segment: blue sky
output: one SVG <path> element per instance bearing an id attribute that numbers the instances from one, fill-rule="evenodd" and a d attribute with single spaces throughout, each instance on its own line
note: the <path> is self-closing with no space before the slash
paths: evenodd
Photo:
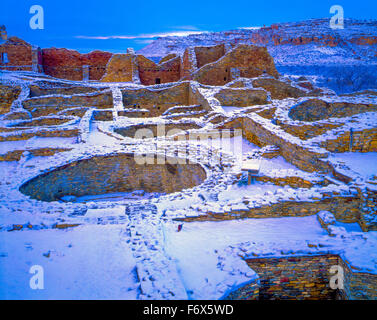
<path id="1" fill-rule="evenodd" d="M 9 35 L 15 35 L 43 48 L 52 47 L 64 47 L 77 50 L 81 52 L 88 52 L 94 49 L 106 50 L 113 52 L 125 52 L 127 47 L 142 48 L 158 36 L 169 34 L 185 34 L 190 32 L 230 30 L 245 27 L 269 25 L 273 23 L 305 20 L 305 19 L 330 17 L 329 8 L 336 4 L 344 6 L 345 18 L 377 19 L 377 0 L 320 0 L 316 1 L 292 0 L 230 0 L 226 1 L 218 0 L 188 0 L 184 1 L 174 0 L 163 1 L 89 0 L 1 0 L 0 9 L 0 24 L 6 24 Z M 29 21 L 32 16 L 29 12 L 31 5 L 41 5 L 44 10 L 44 30 L 32 30 L 29 25 Z"/>

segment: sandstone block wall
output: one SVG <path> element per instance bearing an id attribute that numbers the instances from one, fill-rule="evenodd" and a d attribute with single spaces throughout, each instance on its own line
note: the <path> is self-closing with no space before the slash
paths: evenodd
<path id="1" fill-rule="evenodd" d="M 221 44 L 216 46 L 202 47 L 195 47 L 194 50 L 195 52 L 197 65 L 195 67 L 200 68 L 206 64 L 214 62 L 221 58 L 226 53 L 224 44 Z"/>
<path id="2" fill-rule="evenodd" d="M 43 49 L 42 53 L 43 67 L 45 74 L 55 77 L 72 80 L 83 80 L 83 66 L 89 66 L 89 80 L 100 80 L 105 72 L 107 63 L 112 56 L 112 53 L 99 51 L 94 51 L 87 54 L 81 54 L 74 50 L 52 48 L 50 49 Z"/>
<path id="3" fill-rule="evenodd" d="M 284 82 L 275 79 L 267 78 L 260 78 L 252 81 L 253 87 L 258 88 L 263 88 L 269 92 L 270 92 L 271 98 L 274 99 L 298 98 L 301 97 L 306 96 L 306 92 L 290 85 Z"/>
<path id="4" fill-rule="evenodd" d="M 77 94 L 90 93 L 98 91 L 98 90 L 99 89 L 95 88 L 80 86 L 68 86 L 64 85 L 60 86 L 60 85 L 52 87 L 51 88 L 51 84 L 41 84 L 37 85 L 31 85 L 29 86 L 30 90 L 30 97 L 36 97 L 40 96 L 57 94 L 66 95 L 72 95 Z"/>
<path id="5" fill-rule="evenodd" d="M 339 102 L 331 103 L 318 99 L 310 99 L 293 107 L 289 112 L 288 116 L 294 120 L 305 121 L 316 121 L 326 119 L 333 117 L 341 118 L 342 117 L 347 117 L 351 116 L 355 114 L 369 112 L 377 110 L 377 105 L 367 104 L 357 104 L 345 102 Z"/>
<path id="6" fill-rule="evenodd" d="M 0 136 L 0 142 L 5 141 L 16 141 L 25 140 L 29 139 L 33 137 L 76 137 L 80 134 L 78 129 L 64 129 L 58 130 L 60 129 L 52 130 L 44 130 L 42 129 L 38 131 L 32 131 L 22 132 L 10 135 L 4 136 Z"/>
<path id="7" fill-rule="evenodd" d="M 136 190 L 143 190 L 147 192 L 169 193 L 178 191 L 198 185 L 204 181 L 206 177 L 205 170 L 198 164 L 156 164 L 157 160 L 152 164 L 139 165 L 135 161 L 134 155 L 130 154 L 117 154 L 119 155 L 99 156 L 71 163 L 46 173 L 40 175 L 23 184 L 20 188 L 21 192 L 35 199 L 46 201 L 55 201 L 66 195 L 80 196 L 108 194 L 106 193 L 128 192 Z"/>
<path id="8" fill-rule="evenodd" d="M 322 155 L 310 151 L 299 145 L 289 142 L 278 135 L 270 131 L 261 124 L 248 117 L 242 117 L 243 125 L 243 135 L 251 142 L 261 147 L 268 145 L 275 145 L 279 147 L 282 156 L 288 161 L 295 165 L 302 170 L 312 172 L 317 171 L 328 172 L 332 169 L 328 164 L 321 159 Z"/>
<path id="9" fill-rule="evenodd" d="M 266 104 L 268 99 L 267 92 L 263 90 L 251 89 L 233 89 L 227 88 L 229 89 L 223 89 L 218 92 L 215 96 L 219 101 L 222 106 L 229 106 L 244 107 L 256 105 Z"/>
<path id="10" fill-rule="evenodd" d="M 141 55 L 138 55 L 137 57 L 140 82 L 145 85 L 152 85 L 160 83 L 176 82 L 179 81 L 181 72 L 181 62 L 180 57 L 176 57 L 160 64 L 157 64 Z"/>
<path id="11" fill-rule="evenodd" d="M 106 72 L 100 81 L 107 82 L 132 82 L 134 75 L 137 71 L 137 65 L 135 64 L 135 60 L 134 55 L 130 54 L 115 54 L 109 61 L 106 67 Z"/>
<path id="12" fill-rule="evenodd" d="M 353 270 L 348 266 L 346 262 L 339 258 L 339 264 L 343 267 L 344 273 L 344 293 L 347 299 L 354 300 L 377 300 L 377 275 L 373 274 L 361 272 L 357 272 L 357 270 Z"/>
<path id="13" fill-rule="evenodd" d="M 128 89 L 122 90 L 123 102 L 126 109 L 147 109 L 149 113 L 147 116 L 153 117 L 160 116 L 170 108 L 175 106 L 190 105 L 199 105 L 208 111 L 210 109 L 208 102 L 201 94 L 197 88 L 191 86 L 190 82 L 182 82 L 184 83 L 179 83 L 170 87 L 159 89 L 145 88 L 132 90 Z"/>
<path id="14" fill-rule="evenodd" d="M 14 100 L 16 100 L 21 92 L 21 88 L 17 86 L 12 86 L 0 85 L 0 114 L 4 114 L 9 112 L 12 104 Z"/>
<path id="15" fill-rule="evenodd" d="M 231 68 L 238 68 L 240 77 L 250 78 L 257 77 L 261 75 L 265 72 L 277 78 L 278 74 L 272 58 L 265 47 L 260 47 L 244 45 L 240 45 L 235 48 L 224 55 L 222 58 L 215 62 L 207 64 L 201 68 L 192 75 L 192 79 L 200 83 L 210 85 L 223 85 L 232 80 L 231 73 Z"/>
<path id="16" fill-rule="evenodd" d="M 251 282 L 250 284 L 243 286 L 232 292 L 224 298 L 226 299 L 224 300 L 259 300 L 259 287 L 260 289 L 259 281 L 254 281 L 256 282 Z"/>
<path id="17" fill-rule="evenodd" d="M 338 264 L 339 259 L 337 255 L 326 255 L 322 256 L 306 256 L 282 258 L 263 258 L 247 259 L 246 262 L 260 277 L 259 300 L 273 300 L 277 299 L 298 300 L 306 300 L 310 299 L 317 300 L 333 300 L 337 298 L 337 291 L 330 288 L 329 284 L 330 276 L 330 267 Z"/>
<path id="18" fill-rule="evenodd" d="M 102 92 L 78 95 L 70 96 L 59 96 L 37 97 L 29 99 L 24 100 L 22 104 L 25 109 L 31 112 L 32 116 L 35 117 L 45 116 L 51 114 L 56 114 L 63 110 L 68 109 L 75 107 L 94 107 L 102 109 L 109 108 L 113 108 L 113 100 L 112 93 L 109 91 L 105 92 Z"/>
<path id="19" fill-rule="evenodd" d="M 136 133 L 140 130 L 144 129 L 148 130 L 147 138 L 150 138 L 149 133 L 153 137 L 175 134 L 179 133 L 184 133 L 184 131 L 192 129 L 199 129 L 200 127 L 194 123 L 171 123 L 163 125 L 165 126 L 163 127 L 156 124 L 144 125 L 134 125 L 124 128 L 118 128 L 114 129 L 115 132 L 123 136 L 135 138 Z"/>
<path id="20" fill-rule="evenodd" d="M 300 126 L 282 123 L 279 123 L 279 126 L 284 129 L 284 131 L 298 137 L 302 140 L 307 140 L 323 134 L 332 129 L 337 128 L 341 126 L 341 124 L 321 123 L 317 123 L 314 125 L 302 125 Z"/>
<path id="21" fill-rule="evenodd" d="M 4 44 L 0 45 L 0 54 L 7 53 L 9 62 L 6 64 L 0 62 L 0 69 L 15 71 L 25 70 L 28 71 L 32 71 L 33 58 L 32 53 L 32 49 L 31 45 L 21 39 L 14 37 L 10 37 Z"/>
<path id="22" fill-rule="evenodd" d="M 351 134 L 350 132 L 345 132 L 335 139 L 329 139 L 321 143 L 322 147 L 331 152 L 337 153 L 350 152 L 348 151 L 357 152 L 377 152 L 377 128 L 373 128 L 371 129 L 367 129 L 360 131 L 356 131 Z M 352 140 L 352 146 L 350 145 Z"/>
<path id="23" fill-rule="evenodd" d="M 325 254 L 323 255 L 309 255 L 285 257 L 251 258 L 245 260 L 250 267 L 258 274 L 259 278 L 255 281 L 234 291 L 228 295 L 226 299 L 248 300 L 377 300 L 377 275 L 353 270 L 338 254 Z M 343 289 L 330 289 L 330 280 L 334 273 L 330 273 L 331 266 L 340 266 L 343 270 L 344 277 L 343 282 L 344 286 Z"/>

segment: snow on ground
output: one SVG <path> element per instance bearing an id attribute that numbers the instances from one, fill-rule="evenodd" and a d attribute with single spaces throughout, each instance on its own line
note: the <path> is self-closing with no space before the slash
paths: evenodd
<path id="1" fill-rule="evenodd" d="M 257 195 L 262 196 L 264 195 L 268 197 L 270 192 L 274 192 L 279 189 L 281 189 L 281 187 L 272 184 L 268 184 L 264 183 L 255 182 L 250 185 L 234 185 L 230 186 L 227 190 L 222 191 L 218 196 L 219 201 L 224 201 L 237 200 L 241 199 L 246 196 L 251 196 L 256 197 Z"/>
<path id="2" fill-rule="evenodd" d="M 119 226 L 108 225 L 104 226 L 96 225 L 88 225 L 64 230 L 51 230 L 8 232 L 0 232 L 0 299 L 137 299 L 137 282 L 134 270 L 135 262 L 130 249 L 122 235 L 123 229 Z M 44 269 L 44 290 L 32 290 L 28 284 L 32 275 L 28 272 L 33 265 L 41 265 Z"/>
<path id="3" fill-rule="evenodd" d="M 65 138 L 61 137 L 33 137 L 27 140 L 10 141 L 6 141 L 0 142 L 0 154 L 4 154 L 9 151 L 20 150 L 30 149 L 47 148 L 63 148 L 69 145 L 76 143 L 77 138 L 75 137 Z"/>
<path id="4" fill-rule="evenodd" d="M 237 245 L 238 243 L 247 241 L 266 242 L 272 241 L 281 243 L 298 240 L 315 240 L 327 234 L 319 224 L 315 215 L 310 217 L 294 218 L 282 218 L 238 220 L 215 222 L 199 222 L 185 223 L 181 232 L 177 232 L 175 224 L 165 224 L 165 241 L 166 251 L 172 258 L 176 259 L 177 267 L 186 288 L 191 294 L 188 298 L 195 299 L 218 299 L 219 297 L 211 296 L 213 289 L 212 284 L 224 281 L 223 277 L 228 275 L 216 267 L 218 262 L 216 250 L 222 250 L 229 246 Z"/>
<path id="5" fill-rule="evenodd" d="M 377 152 L 360 153 L 358 152 L 348 152 L 344 153 L 337 153 L 329 155 L 329 160 L 332 161 L 339 162 L 344 164 L 352 170 L 360 174 L 365 178 L 369 178 L 370 176 L 377 175 Z"/>

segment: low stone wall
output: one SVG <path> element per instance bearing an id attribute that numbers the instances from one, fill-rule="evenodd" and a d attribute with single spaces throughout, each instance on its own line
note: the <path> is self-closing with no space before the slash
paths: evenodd
<path id="1" fill-rule="evenodd" d="M 309 188 L 313 187 L 313 183 L 309 181 L 302 178 L 295 176 L 279 177 L 259 176 L 258 176 L 254 178 L 256 179 L 254 180 L 259 181 L 266 183 L 268 182 L 281 186 L 289 185 L 290 187 L 297 188 Z"/>
<path id="2" fill-rule="evenodd" d="M 174 106 L 179 105 L 190 105 L 189 100 L 189 88 L 190 86 L 188 82 L 177 84 L 177 85 L 166 88 L 159 89 L 145 88 L 133 90 L 127 89 L 122 90 L 123 99 L 123 103 L 125 108 L 140 109 L 145 109 L 149 110 L 151 117 L 160 116 L 168 109 Z"/>
<path id="3" fill-rule="evenodd" d="M 34 156 L 51 156 L 59 152 L 71 151 L 70 150 L 72 149 L 60 148 L 38 148 L 40 149 L 24 150 L 20 150 L 10 151 L 5 154 L 1 154 L 0 157 L 0 161 L 19 161 L 21 158 L 24 152 L 26 151 L 33 155 Z"/>
<path id="4" fill-rule="evenodd" d="M 30 97 L 37 97 L 47 95 L 61 94 L 62 95 L 70 95 L 88 93 L 92 93 L 98 91 L 98 88 L 87 87 L 81 86 L 61 86 L 51 87 L 51 84 L 42 84 L 40 85 L 30 85 Z"/>
<path id="5" fill-rule="evenodd" d="M 143 133 L 143 138 L 151 138 L 159 136 L 171 135 L 180 133 L 184 133 L 184 131 L 192 129 L 198 129 L 201 127 L 193 123 L 171 123 L 167 124 L 149 124 L 133 125 L 128 127 L 122 128 L 115 128 L 113 131 L 123 136 L 128 137 L 135 138 L 138 131 L 139 131 L 139 134 Z"/>
<path id="6" fill-rule="evenodd" d="M 14 100 L 16 100 L 21 92 L 21 88 L 18 86 L 13 87 L 13 86 L 0 85 L 0 115 L 3 114 L 8 113 L 12 104 Z"/>
<path id="7" fill-rule="evenodd" d="M 260 285 L 259 280 L 250 283 L 244 286 L 243 286 L 232 292 L 227 296 L 226 295 L 225 300 L 259 300 L 259 291 Z"/>
<path id="8" fill-rule="evenodd" d="M 377 300 L 377 275 L 368 273 L 360 272 L 353 272 L 346 262 L 339 258 L 339 265 L 343 268 L 344 272 L 344 293 L 347 299 L 354 300 Z"/>
<path id="9" fill-rule="evenodd" d="M 335 139 L 330 139 L 323 142 L 321 144 L 322 147 L 331 152 L 337 153 L 350 152 L 348 151 L 357 152 L 377 152 L 377 128 L 373 128 L 371 129 L 366 129 L 362 131 L 357 131 L 352 134 L 349 132 L 344 133 Z M 352 147 L 350 150 L 350 142 L 352 138 Z"/>
<path id="10" fill-rule="evenodd" d="M 11 127 L 30 127 L 49 126 L 54 126 L 61 125 L 70 121 L 72 121 L 72 119 L 52 117 L 45 117 L 47 118 L 34 119 L 36 120 L 28 121 L 23 121 L 16 124 L 11 125 Z"/>
<path id="11" fill-rule="evenodd" d="M 176 192 L 198 185 L 204 181 L 206 177 L 206 173 L 200 164 L 172 164 L 176 159 L 167 158 L 167 163 L 163 164 L 158 164 L 156 158 L 151 157 L 154 163 L 141 165 L 136 162 L 134 154 L 118 154 L 114 155 L 99 156 L 70 163 L 46 173 L 41 174 L 25 183 L 20 187 L 20 191 L 32 198 L 44 201 L 55 201 L 60 199 L 64 196 L 73 196 L 98 195 L 111 193 L 126 192 L 137 190 L 143 190 L 147 192 L 169 193 Z"/>
<path id="12" fill-rule="evenodd" d="M 17 132 L 17 134 L 15 134 L 0 136 L 0 142 L 5 141 L 13 141 L 26 140 L 36 136 L 37 137 L 76 137 L 80 134 L 78 129 L 67 129 L 65 130 L 47 130 L 33 131 Z"/>
<path id="13" fill-rule="evenodd" d="M 325 172 L 330 172 L 332 169 L 331 165 L 320 159 L 323 158 L 323 154 L 318 154 L 303 147 L 297 144 L 295 144 L 280 136 L 276 133 L 269 130 L 260 123 L 249 117 L 243 117 L 242 119 L 243 135 L 251 142 L 261 147 L 268 145 L 275 145 L 279 147 L 281 155 L 288 161 L 304 171 L 312 172 L 316 171 Z"/>
<path id="14" fill-rule="evenodd" d="M 219 91 L 214 97 L 219 101 L 222 106 L 229 106 L 244 107 L 256 105 L 262 105 L 267 103 L 267 92 L 263 90 L 253 89 L 237 89 L 227 88 Z"/>
<path id="15" fill-rule="evenodd" d="M 113 111 L 111 110 L 94 110 L 93 113 L 93 117 L 95 121 L 113 121 Z"/>
<path id="16" fill-rule="evenodd" d="M 122 89 L 123 103 L 125 108 L 134 109 L 145 109 L 149 111 L 149 116 L 152 117 L 161 116 L 169 109 L 176 106 L 184 106 L 197 105 L 209 111 L 210 109 L 208 102 L 199 91 L 198 87 L 187 81 L 163 88 L 144 88 L 132 90 L 130 89 Z"/>
<path id="17" fill-rule="evenodd" d="M 297 105 L 290 109 L 289 113 L 289 117 L 294 120 L 305 121 L 316 121 L 326 119 L 333 117 L 339 118 L 352 116 L 352 115 L 366 112 L 377 111 L 377 105 L 361 104 L 357 104 L 345 102 L 328 102 L 318 99 L 309 99 Z"/>
<path id="18" fill-rule="evenodd" d="M 309 256 L 274 258 L 263 258 L 247 259 L 246 262 L 260 277 L 259 300 L 273 300 L 277 299 L 300 300 L 333 300 L 337 299 L 337 291 L 330 288 L 329 283 L 331 266 L 340 264 L 338 255 L 324 255 L 322 256 Z"/>
<path id="19" fill-rule="evenodd" d="M 279 126 L 284 129 L 284 131 L 288 132 L 288 133 L 298 137 L 302 140 L 307 140 L 323 134 L 332 129 L 334 129 L 339 127 L 343 124 L 333 124 L 327 123 L 325 124 L 321 123 L 317 123 L 314 125 L 306 125 L 298 126 L 289 124 L 285 124 L 279 123 Z"/>
<path id="20" fill-rule="evenodd" d="M 283 201 L 265 206 L 257 207 L 246 210 L 231 210 L 223 213 L 217 212 L 206 212 L 206 215 L 182 218 L 177 218 L 176 221 L 213 221 L 230 220 L 248 218 L 265 218 L 288 217 L 300 217 L 314 215 L 321 211 L 328 211 L 332 212 L 338 221 L 349 223 L 359 222 L 360 216 L 360 206 L 363 200 L 356 196 L 343 197 L 330 195 L 331 196 L 321 199 L 313 199 L 313 201 Z M 244 204 L 248 204 L 247 200 Z"/>
<path id="21" fill-rule="evenodd" d="M 105 92 L 91 93 L 87 94 L 68 96 L 58 96 L 38 97 L 27 99 L 23 101 L 23 107 L 31 113 L 33 117 L 38 117 L 45 116 L 51 114 L 56 114 L 65 109 L 69 109 L 73 107 L 94 107 L 104 109 L 113 107 L 113 99 L 112 94 L 109 90 Z"/>
<path id="22" fill-rule="evenodd" d="M 377 300 L 377 275 L 363 272 L 356 272 L 337 254 L 321 254 L 319 255 L 285 256 L 281 257 L 262 257 L 250 258 L 245 260 L 249 267 L 255 271 L 258 275 L 258 279 L 230 293 L 226 298 L 230 300 Z M 341 267 L 343 271 L 343 288 L 333 289 L 330 286 L 331 277 L 335 275 L 341 276 L 340 272 L 330 273 L 331 266 Z"/>
<path id="23" fill-rule="evenodd" d="M 290 84 L 271 78 L 260 78 L 252 81 L 253 87 L 256 88 L 263 88 L 270 93 L 272 99 L 276 99 L 297 98 L 302 97 L 307 95 L 305 91 L 292 86 Z"/>
<path id="24" fill-rule="evenodd" d="M 364 232 L 365 231 L 377 231 L 377 191 L 372 190 L 368 188 L 366 188 L 363 193 L 362 198 L 363 196 L 363 203 L 361 209 L 362 214 L 361 215 L 359 224 L 360 224 Z"/>

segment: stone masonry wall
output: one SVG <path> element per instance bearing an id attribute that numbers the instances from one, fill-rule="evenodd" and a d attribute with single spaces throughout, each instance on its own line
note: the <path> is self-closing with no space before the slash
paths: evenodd
<path id="1" fill-rule="evenodd" d="M 33 58 L 32 55 L 32 49 L 31 45 L 21 39 L 15 37 L 11 37 L 5 43 L 0 46 L 0 55 L 3 53 L 7 53 L 9 62 L 6 64 L 0 62 L 0 69 L 15 71 L 24 70 L 28 71 L 32 71 Z"/>
<path id="2" fill-rule="evenodd" d="M 225 48 L 224 44 L 221 44 L 216 46 L 202 47 L 195 47 L 194 49 L 196 57 L 197 64 L 196 68 L 200 68 L 204 65 L 209 63 L 214 62 L 221 58 L 225 53 Z"/>
<path id="3" fill-rule="evenodd" d="M 24 100 L 22 104 L 25 109 L 31 112 L 33 117 L 37 117 L 44 116 L 51 114 L 55 114 L 65 109 L 69 109 L 73 107 L 94 107 L 102 109 L 109 108 L 113 108 L 113 99 L 111 91 L 104 92 L 97 92 L 85 94 L 69 96 L 59 96 L 37 97 Z"/>
<path id="4" fill-rule="evenodd" d="M 180 70 L 181 66 L 181 61 L 180 57 L 174 58 L 161 64 L 157 64 L 141 55 L 138 55 L 137 57 L 139 72 L 140 82 L 145 85 L 153 85 L 157 83 L 162 83 L 175 82 L 179 81 L 181 72 Z"/>
<path id="5" fill-rule="evenodd" d="M 260 105 L 267 104 L 267 92 L 263 90 L 253 89 L 238 89 L 226 88 L 228 89 L 223 89 L 218 92 L 215 96 L 219 101 L 222 106 L 229 106 L 244 107 L 256 105 Z"/>
<path id="6" fill-rule="evenodd" d="M 330 288 L 329 284 L 330 276 L 330 267 L 339 264 L 337 255 L 325 255 L 321 256 L 309 256 L 274 258 L 263 258 L 247 259 L 246 262 L 260 277 L 259 300 L 273 300 L 277 299 L 298 300 L 333 300 L 337 298 L 337 291 Z"/>
<path id="7" fill-rule="evenodd" d="M 202 105 L 205 109 L 209 109 L 208 103 L 196 88 L 192 88 L 189 82 L 184 82 L 167 88 L 157 89 L 142 88 L 133 90 L 127 89 L 122 90 L 124 108 L 137 109 L 148 109 L 150 117 L 160 116 L 171 107 L 182 105 Z"/>
<path id="8" fill-rule="evenodd" d="M 371 129 L 366 129 L 361 131 L 357 131 L 352 133 L 352 136 L 350 132 L 345 132 L 335 139 L 329 139 L 321 143 L 322 147 L 331 152 L 337 153 L 350 152 L 348 151 L 357 152 L 377 152 L 377 128 L 373 128 Z M 352 138 L 352 148 L 350 151 L 350 142 Z"/>
<path id="9" fill-rule="evenodd" d="M 205 180 L 206 176 L 205 170 L 198 164 L 169 164 L 173 162 L 170 160 L 164 164 L 156 164 L 157 159 L 154 159 L 154 164 L 146 164 L 140 165 L 135 162 L 134 154 L 118 154 L 117 155 L 99 156 L 71 163 L 46 173 L 40 175 L 28 181 L 19 188 L 21 192 L 35 199 L 46 201 L 55 201 L 66 195 L 80 196 L 91 195 L 98 195 L 110 193 L 127 192 L 138 190 L 143 190 L 147 192 L 169 193 L 180 191 L 187 188 L 191 188 L 201 183 Z"/>
<path id="10" fill-rule="evenodd" d="M 251 78 L 259 76 L 265 72 L 277 78 L 278 74 L 273 59 L 269 54 L 266 48 L 246 45 L 240 45 L 227 53 L 221 58 L 218 61 L 207 64 L 198 70 L 192 75 L 192 79 L 200 83 L 210 85 L 223 85 L 233 80 L 231 76 L 231 69 L 235 68 L 239 70 L 239 76 L 247 78 Z"/>
<path id="11" fill-rule="evenodd" d="M 16 87 L 10 86 L 0 85 L 0 114 L 4 114 L 9 112 L 14 99 L 15 101 L 21 92 L 21 88 L 18 86 L 14 86 Z"/>
<path id="12" fill-rule="evenodd" d="M 295 165 L 302 170 L 312 172 L 317 171 L 328 172 L 332 169 L 326 162 L 321 160 L 321 155 L 308 150 L 301 146 L 290 142 L 284 139 L 278 135 L 270 131 L 261 124 L 248 117 L 242 118 L 243 124 L 243 135 L 251 142 L 261 147 L 268 145 L 275 145 L 279 147 L 281 155 L 288 161 Z"/>
<path id="13" fill-rule="evenodd" d="M 226 299 L 233 300 L 377 300 L 377 275 L 363 272 L 353 271 L 346 261 L 336 254 L 324 254 L 322 255 L 309 255 L 285 257 L 251 258 L 245 260 L 248 265 L 258 274 L 259 278 L 251 283 L 239 288 L 227 296 Z M 334 273 L 330 273 L 331 266 L 340 266 L 343 270 L 343 289 L 330 289 L 330 280 Z"/>
<path id="14" fill-rule="evenodd" d="M 89 66 L 89 80 L 100 80 L 105 72 L 107 63 L 113 54 L 108 52 L 94 51 L 87 54 L 81 54 L 74 50 L 52 48 L 50 49 L 43 49 L 42 53 L 43 67 L 45 74 L 55 77 L 72 80 L 83 80 L 83 66 Z"/>

